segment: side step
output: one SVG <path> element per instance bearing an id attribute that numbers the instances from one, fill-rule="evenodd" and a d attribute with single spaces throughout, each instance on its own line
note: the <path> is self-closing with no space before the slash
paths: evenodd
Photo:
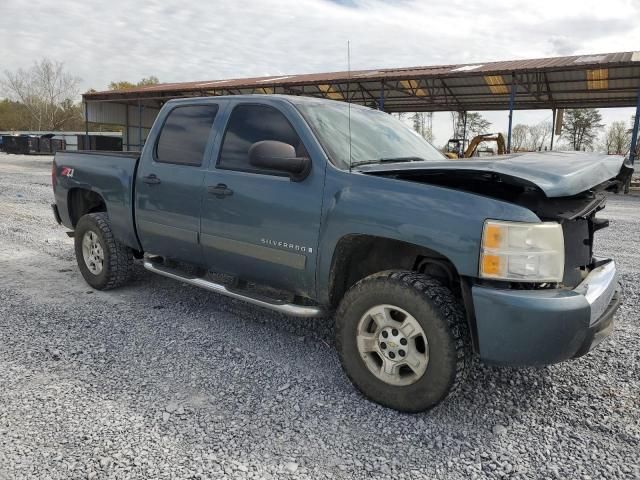
<path id="1" fill-rule="evenodd" d="M 223 295 L 286 314 L 291 316 L 312 318 L 326 316 L 326 312 L 322 307 L 316 306 L 305 306 L 286 303 L 282 301 L 258 298 L 246 295 L 237 291 L 231 290 L 224 285 L 212 282 L 203 278 L 188 276 L 177 270 L 157 264 L 145 259 L 143 264 L 145 269 L 163 276 L 205 289 Z"/>

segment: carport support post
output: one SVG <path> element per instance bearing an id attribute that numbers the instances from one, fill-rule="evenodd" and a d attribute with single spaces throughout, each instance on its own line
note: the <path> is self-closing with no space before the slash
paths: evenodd
<path id="1" fill-rule="evenodd" d="M 550 148 L 551 152 L 553 150 L 554 142 L 555 130 L 556 114 L 556 110 L 554 107 L 552 110 L 552 122 L 551 133 Z"/>
<path id="2" fill-rule="evenodd" d="M 379 104 L 379 110 L 384 111 L 385 93 L 384 87 L 385 88 L 384 82 L 381 82 L 381 90 Z"/>
<path id="3" fill-rule="evenodd" d="M 139 139 L 138 145 L 141 152 L 142 150 L 142 105 L 139 100 L 138 103 L 138 141 Z"/>
<path id="4" fill-rule="evenodd" d="M 464 157 L 466 152 L 466 147 L 465 142 L 466 144 L 467 124 L 467 111 L 463 111 L 463 128 L 462 143 L 461 150 L 459 153 L 461 157 Z"/>
<path id="5" fill-rule="evenodd" d="M 633 128 L 632 133 L 632 137 L 631 141 L 629 158 L 632 165 L 633 165 L 635 160 L 637 148 L 638 133 L 640 122 L 640 88 L 638 94 L 636 110 Z"/>
<path id="6" fill-rule="evenodd" d="M 130 150 L 129 121 L 129 104 L 125 104 L 125 135 L 126 143 L 123 143 L 123 146 L 126 146 L 125 150 Z"/>
<path id="7" fill-rule="evenodd" d="M 90 146 L 88 146 L 89 141 L 89 137 L 88 130 L 89 132 L 88 123 L 88 104 L 85 99 L 84 104 L 85 128 L 84 149 L 86 150 L 90 150 Z"/>
<path id="8" fill-rule="evenodd" d="M 507 145 L 507 153 L 511 153 L 512 129 L 513 111 L 515 102 L 516 88 L 516 81 L 515 76 L 516 75 L 512 74 L 512 82 L 510 95 L 509 110 L 508 134 Z"/>

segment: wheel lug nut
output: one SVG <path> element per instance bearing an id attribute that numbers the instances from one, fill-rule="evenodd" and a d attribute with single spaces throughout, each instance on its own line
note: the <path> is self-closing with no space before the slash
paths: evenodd
<path id="1" fill-rule="evenodd" d="M 392 335 L 395 336 L 399 335 L 398 334 L 398 330 L 394 328 L 392 331 Z"/>
<path id="2" fill-rule="evenodd" d="M 406 338 L 402 338 L 400 341 L 400 344 L 404 346 L 407 345 L 407 341 Z"/>
<path id="3" fill-rule="evenodd" d="M 405 351 L 403 350 L 399 350 L 399 352 L 398 352 L 401 357 L 404 357 L 405 355 Z"/>
<path id="4" fill-rule="evenodd" d="M 387 331 L 383 331 L 382 334 L 383 337 L 386 338 L 388 337 L 388 333 Z"/>
<path id="5" fill-rule="evenodd" d="M 389 356 L 392 360 L 393 359 L 395 358 L 395 354 L 393 352 L 389 352 Z"/>
<path id="6" fill-rule="evenodd" d="M 382 348 L 383 350 L 386 349 L 387 346 L 385 342 L 384 342 L 380 343 L 381 350 Z"/>

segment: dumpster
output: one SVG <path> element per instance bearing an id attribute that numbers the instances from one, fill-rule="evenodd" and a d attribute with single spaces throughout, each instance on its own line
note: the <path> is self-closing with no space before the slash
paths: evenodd
<path id="1" fill-rule="evenodd" d="M 78 150 L 89 150 L 112 151 L 122 151 L 122 138 L 120 137 L 101 135 L 78 135 L 77 140 Z"/>

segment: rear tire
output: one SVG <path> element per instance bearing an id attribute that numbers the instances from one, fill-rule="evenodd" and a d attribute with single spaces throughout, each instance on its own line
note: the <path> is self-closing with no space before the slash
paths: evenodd
<path id="1" fill-rule="evenodd" d="M 129 280 L 133 271 L 134 259 L 133 250 L 116 240 L 111 229 L 108 216 L 106 212 L 86 214 L 81 217 L 76 226 L 74 238 L 76 259 L 80 270 L 86 282 L 92 287 L 98 290 L 106 290 L 119 287 Z"/>
<path id="2" fill-rule="evenodd" d="M 471 352 L 469 332 L 462 307 L 450 290 L 432 277 L 408 271 L 388 271 L 369 276 L 354 285 L 346 294 L 340 304 L 336 319 L 337 346 L 343 368 L 352 382 L 366 397 L 379 404 L 404 412 L 420 412 L 434 407 L 455 391 L 467 376 L 471 361 Z"/>

